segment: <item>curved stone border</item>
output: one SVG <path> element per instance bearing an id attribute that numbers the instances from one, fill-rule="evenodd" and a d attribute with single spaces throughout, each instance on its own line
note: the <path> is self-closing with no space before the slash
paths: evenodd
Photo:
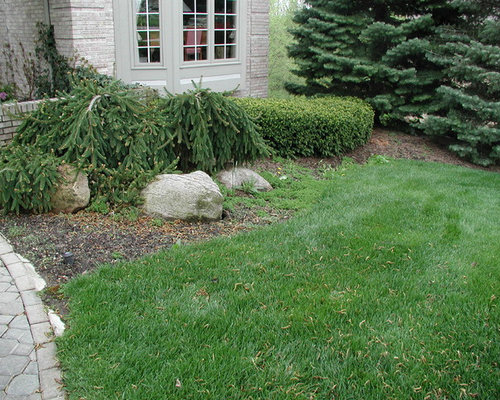
<path id="1" fill-rule="evenodd" d="M 36 272 L 32 264 L 14 252 L 12 247 L 0 233 L 0 400 L 30 399 L 49 400 L 63 400 L 65 396 L 62 386 L 61 374 L 56 356 L 56 345 L 54 341 L 54 335 L 50 320 L 37 293 L 45 287 L 45 282 Z M 56 330 L 60 330 L 61 326 L 55 326 Z"/>

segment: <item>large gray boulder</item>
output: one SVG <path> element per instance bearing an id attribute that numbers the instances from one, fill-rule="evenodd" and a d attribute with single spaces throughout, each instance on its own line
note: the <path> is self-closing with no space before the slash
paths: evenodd
<path id="1" fill-rule="evenodd" d="M 158 217 L 171 220 L 181 219 L 182 220 L 217 220 L 221 218 L 222 214 L 222 209 L 223 197 L 216 183 L 205 173 L 201 171 L 197 171 L 192 173 L 180 175 L 174 174 L 168 174 L 158 175 L 155 180 L 148 185 L 142 192 L 142 196 L 144 199 L 143 209 L 147 214 Z"/>
<path id="2" fill-rule="evenodd" d="M 87 175 L 81 172 L 78 172 L 76 168 L 70 165 L 66 164 L 58 167 L 61 179 L 61 181 L 51 199 L 52 211 L 56 213 L 72 213 L 84 208 L 89 204 L 90 196 L 90 192 Z"/>
<path id="3" fill-rule="evenodd" d="M 267 181 L 254 171 L 246 168 L 237 167 L 226 170 L 221 171 L 217 176 L 217 178 L 223 185 L 229 189 L 242 187 L 244 183 L 252 184 L 254 189 L 260 191 L 269 191 L 273 189 L 271 185 Z"/>

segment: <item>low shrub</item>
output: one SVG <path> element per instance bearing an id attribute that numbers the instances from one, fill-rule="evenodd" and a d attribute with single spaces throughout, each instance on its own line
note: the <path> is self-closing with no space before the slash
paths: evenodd
<path id="1" fill-rule="evenodd" d="M 47 154 L 31 146 L 11 146 L 0 149 L 0 207 L 4 213 L 12 212 L 17 213 L 21 211 L 29 210 L 40 213 L 49 211 L 51 198 L 55 190 L 60 177 L 57 168 L 60 164 L 61 160 L 51 154 Z"/>
<path id="2" fill-rule="evenodd" d="M 159 106 L 174 135 L 174 152 L 179 158 L 179 166 L 184 171 L 196 169 L 211 172 L 223 169 L 229 161 L 237 163 L 254 160 L 268 154 L 267 148 L 257 130 L 257 126 L 243 108 L 233 102 L 228 96 L 231 92 L 221 93 L 213 92 L 195 84 L 194 89 L 182 94 L 175 95 L 168 93 L 166 98 L 159 100 Z"/>
<path id="3" fill-rule="evenodd" d="M 366 143 L 371 133 L 373 127 L 374 113 L 370 106 L 365 102 L 357 98 L 327 97 L 315 98 L 295 97 L 290 99 L 273 99 L 251 98 L 234 99 L 236 103 L 249 113 L 255 120 L 260 127 L 261 134 L 278 155 L 284 157 L 312 156 L 329 157 L 342 154 Z"/>

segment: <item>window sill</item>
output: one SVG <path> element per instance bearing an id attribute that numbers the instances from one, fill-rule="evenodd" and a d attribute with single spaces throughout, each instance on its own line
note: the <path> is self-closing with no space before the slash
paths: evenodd
<path id="1" fill-rule="evenodd" d="M 223 61 L 205 62 L 184 62 L 184 63 L 180 65 L 180 69 L 201 68 L 202 68 L 231 65 L 237 65 L 242 64 L 240 60 L 227 61 L 221 60 Z"/>

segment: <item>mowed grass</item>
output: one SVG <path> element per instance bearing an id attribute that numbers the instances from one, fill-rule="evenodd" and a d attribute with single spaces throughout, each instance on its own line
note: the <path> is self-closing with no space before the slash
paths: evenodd
<path id="1" fill-rule="evenodd" d="M 500 246 L 500 175 L 445 165 L 393 160 L 388 164 L 348 168 L 325 183 L 321 199 L 314 207 L 289 221 L 228 239 L 219 239 L 201 244 L 180 247 L 134 262 L 105 268 L 69 283 L 64 289 L 71 302 L 70 328 L 58 342 L 67 388 L 72 399 L 420 399 L 499 398 Z"/>

